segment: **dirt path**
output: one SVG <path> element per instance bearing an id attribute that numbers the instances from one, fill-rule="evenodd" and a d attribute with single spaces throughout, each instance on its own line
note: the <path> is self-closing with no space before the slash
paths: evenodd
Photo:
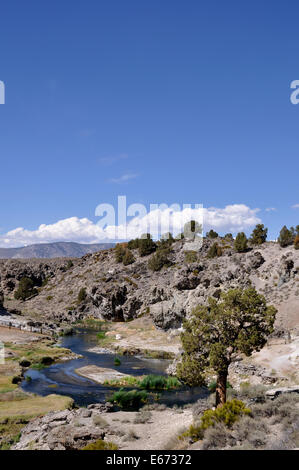
<path id="1" fill-rule="evenodd" d="M 109 413 L 105 414 L 105 419 L 109 425 L 109 429 L 106 432 L 106 440 L 110 440 L 116 443 L 120 450 L 166 450 L 170 448 L 169 444 L 176 440 L 176 436 L 181 433 L 192 424 L 192 413 L 191 409 L 177 411 L 172 409 L 150 411 L 152 412 L 149 421 L 143 424 L 135 424 L 134 420 L 141 413 L 135 412 L 123 412 Z"/>
<path id="2" fill-rule="evenodd" d="M 21 330 L 15 328 L 11 328 L 5 327 L 0 326 L 0 341 L 5 342 L 17 344 L 25 344 L 29 342 L 35 341 L 39 341 L 40 340 L 42 336 L 39 334 L 32 333 L 27 331 Z"/>

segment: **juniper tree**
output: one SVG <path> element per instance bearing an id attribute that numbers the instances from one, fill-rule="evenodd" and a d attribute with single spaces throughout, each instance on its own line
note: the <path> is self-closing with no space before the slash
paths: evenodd
<path id="1" fill-rule="evenodd" d="M 24 301 L 30 297 L 37 294 L 37 290 L 34 288 L 34 284 L 33 280 L 27 277 L 22 277 L 19 283 L 18 289 L 16 291 L 14 295 L 15 299 L 19 300 L 20 299 Z"/>
<path id="2" fill-rule="evenodd" d="M 241 232 L 237 234 L 234 244 L 235 251 L 240 252 L 245 252 L 247 249 L 247 238 L 244 232 Z"/>
<path id="3" fill-rule="evenodd" d="M 209 238 L 213 238 L 211 239 L 218 238 L 219 234 L 218 236 L 218 233 L 211 229 L 210 231 L 206 233 L 206 237 Z"/>
<path id="4" fill-rule="evenodd" d="M 228 369 L 235 356 L 242 353 L 249 357 L 254 351 L 259 351 L 266 343 L 268 335 L 272 333 L 276 310 L 273 306 L 268 306 L 264 297 L 253 288 L 243 289 L 233 289 L 221 294 L 220 299 L 210 298 L 207 306 L 198 306 L 192 312 L 190 319 L 184 321 L 181 338 L 184 351 L 181 362 L 177 366 L 177 377 L 190 386 L 204 385 L 206 372 L 212 370 L 217 374 L 216 389 L 216 406 L 224 404 L 226 400 L 226 393 Z"/>
<path id="5" fill-rule="evenodd" d="M 77 299 L 77 303 L 79 304 L 83 302 L 86 298 L 87 297 L 87 293 L 85 288 L 81 288 L 79 291 Z"/>
<path id="6" fill-rule="evenodd" d="M 279 243 L 281 247 L 285 247 L 290 245 L 293 243 L 294 239 L 294 228 L 293 231 L 288 229 L 286 226 L 283 226 L 283 227 L 280 232 L 278 239 L 278 243 Z"/>
<path id="7" fill-rule="evenodd" d="M 131 250 L 127 249 L 126 249 L 124 254 L 122 258 L 122 261 L 125 266 L 129 265 L 135 262 L 135 259 Z"/>
<path id="8" fill-rule="evenodd" d="M 222 250 L 221 246 L 220 246 L 215 242 L 210 248 L 208 251 L 207 256 L 209 258 L 219 257 L 222 256 Z"/>
<path id="9" fill-rule="evenodd" d="M 117 263 L 121 263 L 122 262 L 125 255 L 125 249 L 124 245 L 119 243 L 120 244 L 116 244 L 115 249 L 115 259 Z"/>
<path id="10" fill-rule="evenodd" d="M 233 241 L 234 239 L 233 240 L 233 235 L 230 233 L 228 233 L 224 235 L 224 239 L 228 241 Z"/>
<path id="11" fill-rule="evenodd" d="M 168 267 L 172 265 L 172 263 L 168 258 L 169 250 L 167 249 L 158 249 L 156 253 L 155 252 L 149 260 L 148 265 L 148 267 L 153 271 L 157 271 L 161 270 L 164 266 Z"/>
<path id="12" fill-rule="evenodd" d="M 260 245 L 264 243 L 266 241 L 267 237 L 268 229 L 264 227 L 264 224 L 257 224 L 252 233 L 250 238 L 250 242 L 255 245 Z"/>
<path id="13" fill-rule="evenodd" d="M 141 256 L 146 256 L 152 253 L 156 250 L 156 244 L 152 239 L 151 235 L 147 233 L 148 234 L 143 234 L 139 240 L 138 244 L 139 254 Z"/>

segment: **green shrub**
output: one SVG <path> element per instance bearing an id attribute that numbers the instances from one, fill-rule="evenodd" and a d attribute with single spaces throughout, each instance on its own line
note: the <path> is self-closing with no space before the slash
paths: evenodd
<path id="1" fill-rule="evenodd" d="M 140 383 L 140 388 L 142 388 L 148 390 L 164 390 L 164 389 L 168 390 L 174 388 L 176 388 L 180 386 L 180 384 L 179 380 L 175 377 L 168 377 L 150 374 L 145 377 L 144 378 Z"/>
<path id="2" fill-rule="evenodd" d="M 67 270 L 71 269 L 74 265 L 72 261 L 70 260 L 68 260 L 65 269 L 66 267 L 66 271 Z"/>
<path id="3" fill-rule="evenodd" d="M 175 240 L 173 236 L 170 232 L 165 232 L 167 233 L 162 234 L 160 242 L 162 244 L 166 244 L 171 245 Z"/>
<path id="4" fill-rule="evenodd" d="M 19 300 L 20 299 L 24 301 L 28 298 L 38 293 L 34 286 L 33 280 L 27 277 L 22 277 L 19 283 L 18 289 L 16 291 L 14 295 L 15 299 Z"/>
<path id="5" fill-rule="evenodd" d="M 134 249 L 138 249 L 139 245 L 139 240 L 137 237 L 136 239 L 130 240 L 127 245 L 128 249 L 132 250 Z"/>
<path id="6" fill-rule="evenodd" d="M 263 244 L 266 240 L 267 239 L 267 235 L 268 229 L 263 226 L 265 225 L 261 224 L 257 224 L 251 235 L 250 240 L 251 243 L 255 245 L 259 245 Z"/>
<path id="7" fill-rule="evenodd" d="M 248 241 L 246 236 L 244 232 L 242 232 L 237 234 L 234 244 L 234 248 L 236 252 L 245 252 L 247 249 L 247 243 Z"/>
<path id="8" fill-rule="evenodd" d="M 228 401 L 223 405 L 218 407 L 214 410 L 206 410 L 203 414 L 201 421 L 201 425 L 202 429 L 206 429 L 211 426 L 218 422 L 222 422 L 228 427 L 230 427 L 242 416 L 251 414 L 251 410 L 247 408 L 243 402 L 234 398 L 233 400 Z"/>
<path id="9" fill-rule="evenodd" d="M 89 451 L 108 450 L 118 450 L 118 446 L 112 442 L 105 441 L 101 439 L 87 445 L 80 450 Z"/>
<path id="10" fill-rule="evenodd" d="M 78 303 L 81 303 L 86 299 L 87 295 L 86 290 L 85 288 L 81 288 L 78 294 L 78 298 L 77 299 Z"/>
<path id="11" fill-rule="evenodd" d="M 117 244 L 115 247 L 115 258 L 116 262 L 120 263 L 123 262 L 123 259 L 125 255 L 126 251 L 124 244 Z"/>
<path id="12" fill-rule="evenodd" d="M 294 247 L 295 249 L 299 249 L 299 235 L 296 235 L 295 239 L 294 240 Z"/>
<path id="13" fill-rule="evenodd" d="M 182 435 L 182 437 L 190 437 L 194 440 L 202 439 L 207 429 L 219 424 L 225 425 L 227 428 L 231 428 L 234 423 L 242 416 L 251 415 L 251 410 L 247 408 L 243 402 L 239 400 L 234 399 L 226 402 L 224 405 L 218 407 L 214 410 L 210 409 L 203 412 L 199 426 L 191 425 L 187 432 Z"/>
<path id="14" fill-rule="evenodd" d="M 168 250 L 163 249 L 159 249 L 155 254 L 151 255 L 153 256 L 149 259 L 148 266 L 152 271 L 158 271 L 162 269 L 164 267 L 168 267 L 172 265 L 172 263 L 168 258 Z"/>
<path id="15" fill-rule="evenodd" d="M 148 399 L 148 393 L 144 390 L 139 391 L 137 390 L 125 391 L 124 389 L 120 389 L 120 390 L 114 393 L 107 401 L 113 403 L 115 403 L 123 409 L 126 410 L 136 410 L 140 408 L 142 404 L 146 403 Z"/>
<path id="16" fill-rule="evenodd" d="M 127 249 L 126 249 L 122 259 L 122 261 L 125 267 L 126 266 L 132 264 L 135 262 L 135 259 L 131 250 Z"/>
<path id="17" fill-rule="evenodd" d="M 198 255 L 196 251 L 190 250 L 184 252 L 185 258 L 185 263 L 190 264 L 194 263 L 198 261 Z"/>
<path id="18" fill-rule="evenodd" d="M 115 357 L 114 360 L 114 365 L 116 366 L 120 366 L 121 364 L 121 362 L 119 358 L 117 357 Z"/>
<path id="19" fill-rule="evenodd" d="M 210 231 L 206 233 L 206 237 L 209 238 L 213 238 L 211 239 L 218 238 L 219 234 L 218 236 L 218 233 L 211 229 Z"/>
<path id="20" fill-rule="evenodd" d="M 106 332 L 104 331 L 99 331 L 96 336 L 97 336 L 98 339 L 104 339 L 106 334 Z"/>
<path id="21" fill-rule="evenodd" d="M 224 240 L 231 241 L 235 240 L 233 239 L 233 235 L 230 233 L 228 233 L 224 235 Z"/>
<path id="22" fill-rule="evenodd" d="M 286 247 L 292 244 L 294 240 L 294 234 L 293 230 L 290 229 L 290 231 L 285 225 L 281 230 L 278 239 L 278 243 L 279 243 L 281 247 Z"/>
<path id="23" fill-rule="evenodd" d="M 138 245 L 139 255 L 143 257 L 144 256 L 146 256 L 152 253 L 156 250 L 156 244 L 152 239 L 150 234 L 145 234 L 139 240 Z"/>
<path id="24" fill-rule="evenodd" d="M 34 364 L 30 367 L 36 370 L 41 370 L 45 368 L 46 367 L 45 364 L 40 363 L 36 363 Z"/>
<path id="25" fill-rule="evenodd" d="M 209 258 L 219 257 L 222 256 L 222 248 L 215 242 L 210 248 L 208 251 L 207 256 Z"/>

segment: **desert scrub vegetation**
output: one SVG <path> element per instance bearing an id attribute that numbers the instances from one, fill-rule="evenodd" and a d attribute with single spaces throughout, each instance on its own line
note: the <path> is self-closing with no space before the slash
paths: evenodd
<path id="1" fill-rule="evenodd" d="M 293 244 L 295 236 L 295 230 L 292 226 L 289 230 L 286 226 L 283 226 L 280 232 L 279 236 L 277 240 L 280 246 L 283 248 Z"/>
<path id="2" fill-rule="evenodd" d="M 99 426 L 104 428 L 109 427 L 109 425 L 107 421 L 99 414 L 95 414 L 97 415 L 93 415 L 92 419 L 93 423 L 95 426 Z"/>
<path id="3" fill-rule="evenodd" d="M 196 251 L 192 250 L 184 251 L 184 261 L 186 264 L 190 264 L 194 263 L 198 261 L 198 255 Z"/>
<path id="4" fill-rule="evenodd" d="M 128 248 L 128 244 L 126 243 L 120 243 L 116 245 L 115 250 L 115 259 L 117 263 L 123 263 L 124 267 L 134 263 L 135 261 L 134 255 L 133 255 L 132 251 Z"/>
<path id="5" fill-rule="evenodd" d="M 83 302 L 86 299 L 87 295 L 86 288 L 81 288 L 79 291 L 77 299 L 77 303 L 79 304 Z"/>
<path id="6" fill-rule="evenodd" d="M 118 450 L 118 446 L 114 443 L 112 442 L 101 440 L 101 439 L 87 445 L 81 449 L 79 450 L 88 451 L 108 450 Z"/>
<path id="7" fill-rule="evenodd" d="M 148 410 L 141 408 L 141 409 L 136 415 L 134 420 L 134 424 L 144 424 L 150 421 L 152 417 L 152 413 Z"/>
<path id="8" fill-rule="evenodd" d="M 168 259 L 169 249 L 165 248 L 167 249 L 158 249 L 156 253 L 152 255 L 148 262 L 148 266 L 150 270 L 155 271 L 159 271 L 164 267 L 170 267 L 173 263 Z"/>
<path id="9" fill-rule="evenodd" d="M 128 277 L 124 277 L 123 280 L 135 288 L 138 288 L 138 284 Z"/>
<path id="10" fill-rule="evenodd" d="M 138 436 L 133 428 L 132 428 L 124 435 L 123 440 L 124 441 L 133 441 L 139 439 L 139 436 Z"/>
<path id="11" fill-rule="evenodd" d="M 266 242 L 268 230 L 269 229 L 264 227 L 264 224 L 257 224 L 252 233 L 249 240 L 253 245 L 260 245 Z"/>
<path id="12" fill-rule="evenodd" d="M 210 231 L 206 233 L 206 237 L 209 238 L 213 239 L 218 238 L 219 234 L 218 236 L 218 233 L 211 229 Z"/>
<path id="13" fill-rule="evenodd" d="M 222 256 L 222 250 L 221 246 L 220 246 L 215 242 L 210 248 L 208 251 L 207 256 L 209 258 L 213 258 Z"/>
<path id="14" fill-rule="evenodd" d="M 234 242 L 234 248 L 236 252 L 241 253 L 245 252 L 247 250 L 248 246 L 247 244 L 248 242 L 247 238 L 244 232 L 239 232 L 241 233 L 238 233 Z"/>
<path id="15" fill-rule="evenodd" d="M 123 389 L 121 389 L 115 393 L 106 401 L 116 404 L 124 410 L 138 410 L 142 405 L 146 403 L 149 397 L 147 392 L 144 390 L 136 390 L 126 391 Z"/>
<path id="16" fill-rule="evenodd" d="M 240 417 L 246 415 L 250 415 L 251 411 L 243 402 L 239 400 L 234 399 L 227 402 L 214 410 L 213 409 L 209 409 L 203 412 L 199 424 L 192 424 L 186 432 L 182 434 L 182 437 L 190 437 L 194 441 L 196 441 L 203 438 L 207 429 L 218 425 L 230 428 Z"/>
<path id="17" fill-rule="evenodd" d="M 35 295 L 37 295 L 38 291 L 37 290 L 34 286 L 34 282 L 30 278 L 26 277 L 22 277 L 20 280 L 18 287 L 14 294 L 15 299 L 18 300 L 22 300 L 24 301 L 29 298 Z"/>
<path id="18" fill-rule="evenodd" d="M 201 449 L 215 449 L 219 448 L 246 449 L 280 449 L 278 450 L 297 448 L 299 443 L 297 434 L 299 427 L 299 397 L 296 393 L 287 395 L 281 395 L 274 400 L 266 399 L 264 394 L 259 403 L 250 403 L 250 413 L 244 414 L 228 426 L 222 421 L 217 421 L 202 432 L 197 430 L 200 424 L 187 431 L 187 433 L 192 441 L 202 439 Z M 251 401 L 254 394 L 255 387 L 247 388 L 246 396 Z M 198 419 L 199 413 L 196 412 L 194 419 Z"/>

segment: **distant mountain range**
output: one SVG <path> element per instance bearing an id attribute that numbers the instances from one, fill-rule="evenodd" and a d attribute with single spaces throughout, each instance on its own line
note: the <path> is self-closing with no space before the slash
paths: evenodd
<path id="1" fill-rule="evenodd" d="M 111 248 L 116 245 L 112 243 L 88 244 L 83 244 L 72 242 L 55 242 L 51 243 L 35 244 L 23 247 L 15 248 L 0 248 L 0 259 L 16 259 L 39 258 L 47 258 L 70 257 L 78 258 L 89 253 L 94 253 L 98 251 Z"/>

